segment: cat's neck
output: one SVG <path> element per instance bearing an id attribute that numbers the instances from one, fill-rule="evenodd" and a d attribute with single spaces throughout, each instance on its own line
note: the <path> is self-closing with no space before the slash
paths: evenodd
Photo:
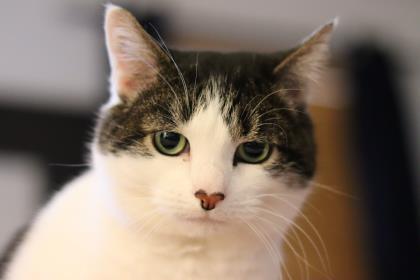
<path id="1" fill-rule="evenodd" d="M 279 237 L 275 240 L 270 237 L 270 242 L 268 236 L 260 237 L 256 236 L 252 231 L 247 232 L 245 227 L 239 232 L 232 231 L 224 235 L 201 237 L 189 237 L 164 234 L 150 233 L 150 228 L 139 234 L 126 228 L 120 228 L 118 234 L 115 238 L 124 238 L 124 245 L 120 248 L 132 249 L 140 251 L 147 252 L 144 256 L 148 261 L 162 265 L 162 267 L 179 267 L 182 271 L 186 271 L 186 275 L 193 275 L 195 270 L 200 269 L 195 279 L 207 279 L 199 273 L 214 275 L 214 279 L 248 279 L 243 275 L 249 275 L 249 279 L 280 279 L 280 265 L 282 261 Z M 227 272 L 230 276 L 226 277 Z"/>
<path id="2" fill-rule="evenodd" d="M 183 236 L 174 234 L 154 232 L 153 223 L 149 226 L 145 226 L 138 232 L 126 224 L 116 220 L 114 214 L 108 214 L 102 218 L 104 228 L 101 232 L 107 234 L 103 241 L 115 244 L 109 248 L 114 248 L 120 252 L 114 252 L 110 251 L 105 254 L 124 254 L 128 257 L 153 264 L 158 264 L 162 267 L 178 267 L 188 275 L 196 274 L 196 279 L 208 279 L 199 273 L 212 274 L 215 279 L 249 279 L 243 276 L 248 274 L 250 279 L 280 279 L 280 266 L 282 259 L 280 248 L 281 238 L 273 232 L 270 236 L 257 233 L 246 225 L 215 235 L 210 234 L 206 236 Z M 232 276 L 226 277 L 226 273 Z M 202 270 L 197 272 L 198 267 Z"/>

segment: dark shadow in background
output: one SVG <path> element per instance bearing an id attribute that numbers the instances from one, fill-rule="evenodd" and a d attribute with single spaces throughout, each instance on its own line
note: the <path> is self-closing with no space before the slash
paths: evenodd
<path id="1" fill-rule="evenodd" d="M 420 241 L 418 209 L 418 205 L 413 168 L 410 164 L 410 148 L 407 139 L 408 125 L 406 121 L 407 116 L 402 108 L 402 99 L 403 94 L 400 82 L 400 69 L 396 59 L 391 53 L 380 46 L 372 43 L 360 43 L 350 50 L 347 59 L 348 65 L 349 83 L 353 100 L 353 108 L 351 117 L 355 143 L 354 150 L 356 157 L 355 165 L 361 180 L 361 193 L 364 197 L 366 225 L 368 231 L 366 240 L 367 250 L 370 250 L 373 263 L 375 279 L 385 280 L 420 279 Z"/>
<path id="2" fill-rule="evenodd" d="M 48 171 L 48 186 L 46 186 L 46 193 L 50 193 L 54 190 L 56 190 L 69 179 L 80 173 L 84 166 L 77 166 L 86 162 L 84 156 L 87 150 L 86 147 L 91 138 L 90 134 L 93 126 L 94 114 L 88 115 L 81 114 L 75 115 L 63 112 L 53 112 L 7 107 L 0 107 L 0 125 L 4 132 L 0 140 L 0 149 L 9 153 L 28 154 L 33 155 L 41 159 Z"/>

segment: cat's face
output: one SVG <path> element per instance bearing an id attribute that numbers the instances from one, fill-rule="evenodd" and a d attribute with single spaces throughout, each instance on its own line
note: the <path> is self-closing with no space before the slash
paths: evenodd
<path id="1" fill-rule="evenodd" d="M 309 190 L 308 183 L 315 171 L 315 151 L 312 127 L 304 102 L 304 93 L 309 85 L 309 80 L 317 77 L 319 68 L 325 63 L 326 41 L 333 26 L 326 26 L 300 47 L 282 54 L 234 54 L 171 52 L 164 51 L 145 33 L 130 14 L 123 9 L 112 7 L 107 10 L 105 30 L 112 69 L 111 84 L 112 98 L 102 111 L 93 151 L 95 168 L 103 182 L 103 191 L 112 210 L 136 229 L 147 228 L 152 231 L 194 236 L 207 235 L 252 225 L 282 234 L 298 211 Z"/>

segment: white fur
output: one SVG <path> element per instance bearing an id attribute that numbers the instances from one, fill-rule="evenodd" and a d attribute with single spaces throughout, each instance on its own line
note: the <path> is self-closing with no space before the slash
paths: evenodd
<path id="1" fill-rule="evenodd" d="M 206 108 L 198 111 L 191 121 L 178 129 L 189 141 L 191 146 L 190 153 L 175 157 L 168 157 L 155 152 L 152 158 L 137 157 L 125 154 L 118 156 L 102 153 L 93 145 L 93 168 L 61 190 L 42 211 L 36 220 L 26 240 L 18 251 L 5 280 L 77 280 L 81 279 L 98 280 L 116 279 L 181 280 L 208 280 L 212 279 L 241 280 L 254 279 L 281 280 L 280 270 L 281 256 L 280 252 L 282 236 L 304 200 L 308 191 L 302 188 L 294 188 L 286 185 L 286 178 L 272 178 L 260 165 L 242 164 L 232 167 L 232 159 L 238 143 L 233 142 L 222 119 L 218 99 L 214 98 Z M 198 189 L 225 192 L 226 198 L 214 210 L 207 212 L 203 211 L 193 193 Z M 263 194 L 281 195 L 288 203 L 279 200 Z M 264 235 L 259 237 L 246 223 L 248 223 Z M 268 209 L 284 219 L 262 211 L 261 207 Z"/>

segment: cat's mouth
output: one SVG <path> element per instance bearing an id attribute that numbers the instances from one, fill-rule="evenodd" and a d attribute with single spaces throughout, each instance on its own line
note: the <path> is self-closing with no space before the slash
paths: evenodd
<path id="1" fill-rule="evenodd" d="M 184 217 L 183 219 L 189 222 L 195 223 L 208 224 L 221 224 L 225 223 L 224 221 L 211 217 L 208 215 L 205 214 L 203 215 L 192 217 Z"/>

